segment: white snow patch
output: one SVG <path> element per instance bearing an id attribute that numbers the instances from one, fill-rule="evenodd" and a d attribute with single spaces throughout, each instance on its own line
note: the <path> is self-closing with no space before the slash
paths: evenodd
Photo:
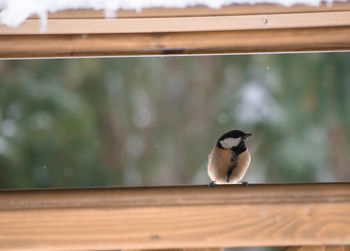
<path id="1" fill-rule="evenodd" d="M 15 121 L 11 119 L 7 119 L 2 122 L 1 129 L 2 134 L 8 137 L 12 137 L 16 134 L 17 130 L 17 126 Z"/>
<path id="2" fill-rule="evenodd" d="M 277 121 L 283 119 L 282 114 L 277 105 L 265 86 L 256 82 L 249 82 L 251 83 L 246 83 L 240 92 L 240 101 L 237 106 L 235 111 L 235 115 L 239 118 L 240 121 L 247 123 L 255 123 L 266 120 Z"/>
<path id="3" fill-rule="evenodd" d="M 0 0 L 0 23 L 10 26 L 16 27 L 29 17 L 33 15 L 38 15 L 41 20 L 41 32 L 45 31 L 46 27 L 48 13 L 71 9 L 81 9 L 104 10 L 105 16 L 107 18 L 112 18 L 119 9 L 133 10 L 140 11 L 146 8 L 162 7 L 167 8 L 183 8 L 192 6 L 201 5 L 216 9 L 226 5 L 235 4 L 251 4 L 266 3 L 279 4 L 285 6 L 290 6 L 296 4 L 304 4 L 314 6 L 318 6 L 321 2 L 325 2 L 330 5 L 335 1 L 346 1 L 344 0 L 271 0 L 175 0 L 97 0 L 18 0 Z"/>
<path id="4" fill-rule="evenodd" d="M 134 92 L 133 109 L 134 109 L 133 114 L 133 121 L 135 125 L 139 128 L 145 128 L 149 126 L 154 118 L 154 116 L 152 112 L 152 106 L 149 98 L 147 94 L 147 93 L 142 90 L 138 90 L 140 91 Z"/>
<path id="5" fill-rule="evenodd" d="M 145 148 L 145 142 L 143 138 L 137 135 L 133 134 L 134 135 L 129 136 L 127 140 L 126 147 L 128 153 L 134 157 L 138 157 L 144 152 Z"/>

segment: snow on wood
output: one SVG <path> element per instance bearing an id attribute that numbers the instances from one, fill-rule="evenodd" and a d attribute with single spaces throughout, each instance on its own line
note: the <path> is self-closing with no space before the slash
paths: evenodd
<path id="1" fill-rule="evenodd" d="M 324 1 L 320 0 L 175 0 L 98 0 L 100 1 L 92 0 L 25 0 L 0 0 L 0 23 L 10 26 L 15 27 L 19 25 L 30 16 L 37 15 L 41 18 L 41 31 L 45 31 L 47 22 L 47 14 L 50 12 L 55 12 L 64 10 L 81 9 L 104 10 L 105 16 L 107 18 L 112 18 L 118 10 L 123 9 L 140 11 L 146 8 L 154 8 L 158 7 L 171 8 L 182 8 L 199 5 L 206 6 L 210 8 L 219 8 L 226 5 L 237 4 L 254 4 L 269 3 L 287 6 L 298 4 L 303 4 L 316 6 L 323 2 L 330 4 L 335 1 L 345 1 L 343 0 L 328 0 Z"/>

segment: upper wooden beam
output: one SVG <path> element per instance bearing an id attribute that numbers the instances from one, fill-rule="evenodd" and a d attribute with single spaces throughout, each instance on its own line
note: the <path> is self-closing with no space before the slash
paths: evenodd
<path id="1" fill-rule="evenodd" d="M 244 30 L 307 28 L 334 27 L 350 26 L 350 11 L 341 11 L 337 12 L 301 13 L 279 14 L 251 15 L 226 16 L 188 17 L 151 18 L 91 19 L 48 19 L 47 28 L 44 34 L 121 34 L 125 33 L 127 34 L 134 33 L 138 34 L 147 33 L 194 32 L 211 31 L 221 31 Z M 16 28 L 3 26 L 0 30 L 0 35 L 26 35 L 43 34 L 40 31 L 40 20 L 26 20 L 23 24 Z"/>
<path id="2" fill-rule="evenodd" d="M 58 12 L 49 17 L 47 30 L 43 33 L 39 33 L 40 21 L 33 17 L 15 29 L 0 24 L 0 58 L 70 57 L 81 56 L 123 56 L 177 54 L 212 54 L 278 52 L 319 51 L 339 51 L 350 50 L 350 2 L 334 3 L 331 8 L 324 5 L 313 7 L 299 5 L 287 8 L 277 5 L 262 4 L 253 6 L 241 5 L 228 6 L 217 10 L 201 7 L 193 7 L 182 9 L 147 9 L 139 13 L 128 11 L 119 11 L 117 19 L 104 19 L 100 12 L 95 12 L 83 10 Z"/>
<path id="3" fill-rule="evenodd" d="M 327 3 L 323 3 L 319 6 L 309 6 L 300 4 L 287 7 L 279 5 L 269 4 L 257 4 L 255 5 L 239 4 L 230 5 L 217 9 L 210 8 L 202 6 L 197 6 L 182 8 L 152 8 L 144 9 L 140 12 L 128 10 L 120 10 L 115 14 L 117 18 L 148 18 L 171 17 L 189 17 L 212 16 L 222 16 L 245 15 L 273 14 L 304 13 L 338 11 L 350 11 L 350 2 L 334 2 L 331 6 Z M 67 10 L 65 11 L 61 11 L 54 13 L 49 13 L 49 19 L 103 19 L 105 16 L 103 11 L 84 10 Z M 28 19 L 37 19 L 39 18 L 35 15 Z"/>
<path id="4" fill-rule="evenodd" d="M 90 250 L 174 248 L 185 248 L 225 246 L 274 246 L 297 245 L 350 245 L 350 183 L 333 184 L 251 185 L 246 187 L 238 185 L 209 187 L 205 186 L 173 187 L 107 188 L 83 189 L 12 190 L 0 191 L 0 250 Z"/>

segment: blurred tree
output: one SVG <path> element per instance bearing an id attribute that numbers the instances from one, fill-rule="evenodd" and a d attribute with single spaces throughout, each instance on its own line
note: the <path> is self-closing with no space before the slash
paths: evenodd
<path id="1" fill-rule="evenodd" d="M 252 182 L 296 182 L 345 180 L 350 178 L 349 157 L 350 92 L 349 53 L 313 54 L 151 58 L 37 60 L 21 61 L 0 61 L 0 188 L 49 187 L 188 184 L 208 182 L 206 171 L 207 156 L 217 137 L 227 130 L 238 128 L 252 132 L 254 136 L 248 143 L 254 157 L 246 179 Z"/>

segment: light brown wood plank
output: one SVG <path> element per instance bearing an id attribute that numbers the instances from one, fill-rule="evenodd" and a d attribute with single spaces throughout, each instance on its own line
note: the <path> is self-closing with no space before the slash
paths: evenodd
<path id="1" fill-rule="evenodd" d="M 350 11 L 345 11 L 341 12 L 300 13 L 288 14 L 247 15 L 235 16 L 197 17 L 156 18 L 103 19 L 49 19 L 44 34 L 113 34 L 124 33 L 187 32 L 216 31 L 242 30 L 302 28 L 317 27 L 329 27 L 350 26 Z M 28 20 L 16 28 L 0 25 L 0 35 L 25 35 L 40 34 L 40 20 Z"/>
<path id="2" fill-rule="evenodd" d="M 229 6 L 218 10 L 214 10 L 203 7 L 197 7 L 182 9 L 151 9 L 144 12 L 149 14 L 149 18 L 130 14 L 127 19 L 123 18 L 107 20 L 103 19 L 95 19 L 86 11 L 82 10 L 71 12 L 65 12 L 70 19 L 63 19 L 64 15 L 55 19 L 49 20 L 48 32 L 52 34 L 38 34 L 39 28 L 39 21 L 34 19 L 30 20 L 23 26 L 15 29 L 1 26 L 0 31 L 8 35 L 0 35 L 0 58 L 72 57 L 87 56 L 107 56 L 168 55 L 247 53 L 280 52 L 319 51 L 341 51 L 350 49 L 349 20 L 350 2 L 332 4 L 331 9 L 323 5 L 318 8 L 299 5 L 288 8 L 276 5 L 261 5 L 253 6 L 239 5 Z M 164 20 L 159 13 L 167 13 Z M 87 19 L 74 19 L 82 17 L 90 17 Z M 55 33 L 73 33 L 60 35 Z M 244 12 L 233 12 L 239 9 Z M 147 25 L 139 25 L 145 21 Z M 232 16 L 225 16 L 228 12 Z M 183 16 L 176 19 L 176 15 Z M 215 12 L 214 17 L 210 14 Z M 262 13 L 267 15 L 258 15 Z"/>
<path id="3" fill-rule="evenodd" d="M 271 30 L 214 32 L 174 33 L 145 34 L 75 35 L 27 35 L 19 36 L 15 35 L 7 36 L 0 36 L 0 58 L 25 58 L 48 57 L 105 56 L 161 55 L 176 54 L 184 55 L 189 54 L 209 54 L 279 52 L 318 51 L 329 51 L 350 50 L 350 27 L 333 28 Z"/>
<path id="4" fill-rule="evenodd" d="M 301 247 L 289 247 L 283 250 L 286 251 L 350 251 L 350 246 L 303 246 Z"/>
<path id="5" fill-rule="evenodd" d="M 220 246 L 265 246 L 316 245 L 321 243 L 329 245 L 350 245 L 350 183 L 339 183 L 337 184 L 290 184 L 282 185 L 217 186 L 213 188 L 206 186 L 170 187 L 108 188 L 90 189 L 16 190 L 0 191 L 0 250 L 82 250 L 194 248 Z"/>
<path id="6" fill-rule="evenodd" d="M 157 17 L 170 17 L 203 16 L 215 16 L 238 15 L 270 14 L 287 13 L 323 12 L 338 11 L 350 11 L 350 2 L 336 2 L 330 5 L 324 3 L 319 6 L 294 5 L 289 7 L 285 7 L 280 5 L 267 4 L 245 5 L 230 5 L 217 9 L 213 9 L 202 6 L 198 6 L 183 8 L 154 8 L 144 9 L 139 12 L 128 10 L 119 10 L 116 14 L 117 18 L 134 18 Z M 49 14 L 49 18 L 57 19 L 90 18 L 88 19 L 97 18 L 104 18 L 104 14 L 103 11 L 84 10 L 67 10 Z M 31 19 L 37 19 L 37 16 L 32 16 Z"/>
<path id="7" fill-rule="evenodd" d="M 222 251 L 225 249 L 223 248 L 180 248 L 176 249 L 126 249 L 121 251 L 152 251 L 154 250 L 155 251 Z"/>

